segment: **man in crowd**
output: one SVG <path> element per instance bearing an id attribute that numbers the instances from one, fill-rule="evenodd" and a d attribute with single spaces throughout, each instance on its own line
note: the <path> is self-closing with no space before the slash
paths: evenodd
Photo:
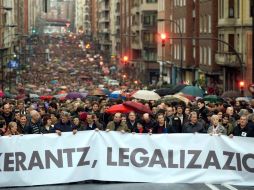
<path id="1" fill-rule="evenodd" d="M 184 124 L 182 132 L 185 133 L 206 133 L 205 127 L 202 123 L 198 121 L 198 114 L 195 112 L 191 112 L 190 115 L 190 121 Z"/>
<path id="2" fill-rule="evenodd" d="M 25 129 L 24 130 L 26 134 L 40 134 L 42 131 L 43 124 L 42 123 L 40 114 L 36 110 L 32 110 L 31 112 L 30 110 L 30 117 L 31 117 Z"/>
<path id="3" fill-rule="evenodd" d="M 239 123 L 234 129 L 233 133 L 229 135 L 231 136 L 230 137 L 236 136 L 249 137 L 254 137 L 254 126 L 252 124 L 248 123 L 248 120 L 246 115 L 242 115 L 240 118 Z"/>
<path id="4" fill-rule="evenodd" d="M 88 113 L 86 118 L 86 122 L 84 126 L 84 129 L 87 130 L 103 130 L 103 124 L 100 123 L 98 117 L 97 118 L 96 114 Z"/>
<path id="5" fill-rule="evenodd" d="M 114 121 L 110 121 L 107 125 L 106 129 L 107 133 L 109 131 L 121 131 L 122 133 L 129 132 L 130 132 L 130 131 L 127 126 L 127 124 L 121 121 L 121 113 L 115 113 L 113 120 Z"/>
<path id="6" fill-rule="evenodd" d="M 181 120 L 178 116 L 174 115 L 174 111 L 172 106 L 168 106 L 166 109 L 166 120 L 169 126 L 170 131 L 173 133 L 181 133 L 182 131 L 182 127 Z"/>
<path id="7" fill-rule="evenodd" d="M 64 132 L 71 132 L 72 130 L 73 134 L 76 134 L 77 133 L 77 129 L 72 125 L 70 118 L 70 113 L 65 111 L 63 111 L 60 116 L 60 120 L 56 125 L 55 123 L 54 129 L 59 136 L 61 136 L 61 133 Z"/>
<path id="8" fill-rule="evenodd" d="M 133 111 L 132 111 L 128 114 L 128 118 L 126 124 L 127 122 L 127 125 L 131 132 L 134 132 L 137 127 L 137 117 L 135 112 Z"/>

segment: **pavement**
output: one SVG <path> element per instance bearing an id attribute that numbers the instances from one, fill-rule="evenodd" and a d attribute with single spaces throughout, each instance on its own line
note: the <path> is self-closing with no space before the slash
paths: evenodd
<path id="1" fill-rule="evenodd" d="M 254 190 L 254 187 L 240 187 L 228 185 L 223 185 L 201 184 L 167 184 L 145 183 L 74 183 L 72 184 L 51 185 L 45 186 L 28 187 L 6 188 L 0 188 L 1 190 L 3 189 L 7 189 L 12 190 L 10 189 L 27 190 L 70 190 L 68 189 L 75 190 Z"/>

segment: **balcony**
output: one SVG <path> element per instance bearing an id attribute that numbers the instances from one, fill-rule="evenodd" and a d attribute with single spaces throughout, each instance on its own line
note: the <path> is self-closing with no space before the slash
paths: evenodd
<path id="1" fill-rule="evenodd" d="M 215 59 L 216 63 L 221 66 L 232 67 L 236 68 L 241 67 L 241 64 L 237 57 L 235 53 L 229 52 L 218 52 L 217 54 L 216 52 Z M 240 57 L 242 56 L 240 53 Z"/>
<path id="2" fill-rule="evenodd" d="M 151 49 L 152 48 L 157 48 L 157 43 L 152 41 L 143 41 L 143 48 L 147 48 Z"/>
<path id="3" fill-rule="evenodd" d="M 102 8 L 99 10 L 104 11 L 109 11 L 110 9 L 109 4 L 102 4 L 100 8 Z"/>
<path id="4" fill-rule="evenodd" d="M 110 22 L 110 21 L 109 17 L 100 17 L 99 20 L 100 23 Z"/>

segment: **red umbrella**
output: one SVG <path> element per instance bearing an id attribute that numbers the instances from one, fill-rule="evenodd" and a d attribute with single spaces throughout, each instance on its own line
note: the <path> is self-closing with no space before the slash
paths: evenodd
<path id="1" fill-rule="evenodd" d="M 124 113 L 128 113 L 134 110 L 132 109 L 131 108 L 126 106 L 122 104 L 116 104 L 118 105 L 114 105 L 107 109 L 106 112 L 112 114 L 119 113 L 117 112 Z"/>
<path id="2" fill-rule="evenodd" d="M 152 111 L 150 110 L 151 109 L 141 103 L 132 101 L 127 101 L 122 104 L 125 105 L 127 107 L 131 108 L 135 111 L 139 113 L 147 113 L 152 114 Z"/>
<path id="3" fill-rule="evenodd" d="M 0 91 L 0 98 L 4 97 L 5 95 L 3 91 Z"/>
<path id="4" fill-rule="evenodd" d="M 43 95 L 45 96 L 40 96 L 40 99 L 43 100 L 50 100 L 54 97 L 50 95 Z"/>

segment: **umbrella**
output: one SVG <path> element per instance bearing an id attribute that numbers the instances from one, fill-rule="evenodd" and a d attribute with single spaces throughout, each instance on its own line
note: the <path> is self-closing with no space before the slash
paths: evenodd
<path id="1" fill-rule="evenodd" d="M 0 98 L 3 98 L 5 94 L 4 93 L 3 91 L 0 91 Z"/>
<path id="2" fill-rule="evenodd" d="M 250 100 L 250 98 L 246 97 L 238 97 L 234 100 L 238 101 L 242 101 L 249 102 Z"/>
<path id="3" fill-rule="evenodd" d="M 150 110 L 151 109 L 141 103 L 132 101 L 127 101 L 122 104 L 128 107 L 129 107 L 135 111 L 139 113 L 147 113 L 152 114 L 152 111 Z"/>
<path id="4" fill-rule="evenodd" d="M 213 103 L 224 102 L 224 101 L 221 97 L 214 95 L 208 95 L 204 97 L 203 100 L 208 102 Z"/>
<path id="5" fill-rule="evenodd" d="M 163 103 L 161 102 L 168 104 L 175 105 L 179 104 L 186 105 L 186 103 L 181 100 L 177 98 L 172 96 L 173 95 L 167 95 L 171 97 L 163 97 L 162 99 L 158 100 L 158 103 Z"/>
<path id="6" fill-rule="evenodd" d="M 191 101 L 195 101 L 195 97 L 187 94 L 177 93 L 178 94 L 181 96 L 182 96 L 190 100 Z"/>
<path id="7" fill-rule="evenodd" d="M 241 96 L 241 93 L 239 91 L 235 91 L 231 90 L 232 91 L 225 91 L 222 95 L 221 97 L 224 98 L 236 98 Z"/>
<path id="8" fill-rule="evenodd" d="M 107 109 L 106 112 L 107 113 L 114 114 L 119 112 L 122 113 L 128 113 L 132 111 L 133 111 L 133 109 L 122 104 L 116 104 L 118 105 L 114 105 Z"/>
<path id="9" fill-rule="evenodd" d="M 188 85 L 184 84 L 179 84 L 177 85 L 176 85 L 170 88 L 162 88 L 155 91 L 157 93 L 161 96 L 170 95 L 176 94 L 177 93 L 185 87 Z"/>
<path id="10" fill-rule="evenodd" d="M 139 99 L 146 100 L 159 100 L 161 97 L 156 93 L 152 91 L 144 90 L 139 90 L 133 94 L 132 97 Z"/>
<path id="11" fill-rule="evenodd" d="M 204 95 L 204 91 L 198 87 L 196 86 L 187 86 L 185 87 L 181 90 L 179 91 L 182 92 L 184 94 L 193 95 L 191 96 L 199 97 L 203 97 Z"/>
<path id="12" fill-rule="evenodd" d="M 61 93 L 63 94 L 59 94 L 52 96 L 55 98 L 62 100 L 64 100 L 67 95 L 67 93 Z"/>
<path id="13" fill-rule="evenodd" d="M 172 88 L 161 88 L 154 91 L 159 95 L 162 96 L 168 95 L 172 93 Z"/>
<path id="14" fill-rule="evenodd" d="M 187 104 L 191 101 L 189 99 L 179 94 L 174 94 L 176 95 L 168 95 L 164 97 L 170 99 L 171 97 L 174 101 L 178 102 L 182 102 L 181 101 L 185 103 L 186 104 Z"/>
<path id="15" fill-rule="evenodd" d="M 74 92 L 70 92 L 70 94 L 69 92 L 65 98 L 68 99 L 75 99 L 80 98 L 81 99 L 86 97 L 87 95 L 87 93 Z"/>
<path id="16" fill-rule="evenodd" d="M 54 97 L 50 95 L 43 95 L 45 96 L 40 96 L 40 99 L 43 100 L 50 100 Z"/>
<path id="17" fill-rule="evenodd" d="M 120 99 L 118 98 L 123 99 L 127 98 L 123 96 L 122 95 L 122 91 L 118 90 L 120 91 L 113 91 L 109 96 L 109 98 L 116 99 Z"/>
<path id="18" fill-rule="evenodd" d="M 29 94 L 29 97 L 32 98 L 39 98 L 39 95 L 35 94 Z"/>

